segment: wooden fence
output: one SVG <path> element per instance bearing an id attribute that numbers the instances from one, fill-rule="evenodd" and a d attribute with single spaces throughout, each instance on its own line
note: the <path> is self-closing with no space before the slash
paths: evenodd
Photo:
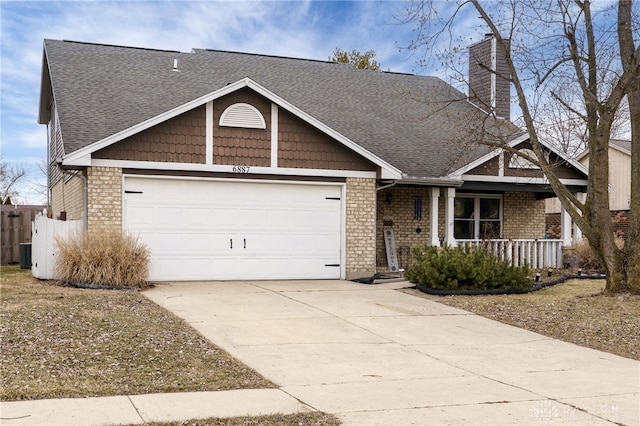
<path id="1" fill-rule="evenodd" d="M 32 205 L 15 206 L 13 205 L 0 205 L 0 261 L 1 265 L 16 264 L 20 263 L 20 244 L 32 242 L 31 229 L 31 223 L 35 219 L 36 215 L 44 210 L 46 206 Z"/>

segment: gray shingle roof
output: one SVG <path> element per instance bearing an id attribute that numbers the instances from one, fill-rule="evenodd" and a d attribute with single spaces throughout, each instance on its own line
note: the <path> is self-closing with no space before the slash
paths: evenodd
<path id="1" fill-rule="evenodd" d="M 197 49 L 190 53 L 133 48 L 53 40 L 44 40 L 45 65 L 48 69 L 67 154 L 247 77 L 409 175 L 416 177 L 440 177 L 487 153 L 489 148 L 474 143 L 480 138 L 493 138 L 485 132 L 512 135 L 519 131 L 510 123 L 493 120 L 466 101 L 465 95 L 435 77 L 358 70 L 347 64 L 229 52 Z M 179 72 L 172 71 L 174 59 L 178 59 Z"/>
<path id="2" fill-rule="evenodd" d="M 610 144 L 612 144 L 631 152 L 631 142 L 632 141 L 628 140 L 610 139 Z"/>

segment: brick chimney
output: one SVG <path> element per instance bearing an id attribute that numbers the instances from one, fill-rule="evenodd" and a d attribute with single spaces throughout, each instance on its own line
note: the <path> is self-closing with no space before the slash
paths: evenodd
<path id="1" fill-rule="evenodd" d="M 491 34 L 487 34 L 484 40 L 469 46 L 469 100 L 481 108 L 493 112 L 498 117 L 510 119 L 510 75 L 507 68 L 506 60 L 499 47 L 496 38 Z M 505 40 L 508 46 L 510 40 Z"/>

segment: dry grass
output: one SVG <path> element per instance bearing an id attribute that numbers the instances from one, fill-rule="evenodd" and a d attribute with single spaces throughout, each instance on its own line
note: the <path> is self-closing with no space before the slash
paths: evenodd
<path id="1" fill-rule="evenodd" d="M 72 235 L 64 239 L 57 239 L 56 243 L 59 250 L 59 258 L 56 271 L 61 280 L 74 283 L 122 287 L 131 287 L 144 288 L 147 284 L 149 256 L 149 249 L 135 237 L 118 231 L 102 231 L 98 233 L 87 233 L 76 235 Z"/>
<path id="2" fill-rule="evenodd" d="M 318 412 L 306 413 L 286 415 L 275 415 L 252 417 L 240 417 L 220 419 L 221 418 L 214 418 L 190 420 L 185 422 L 151 423 L 147 423 L 148 426 L 280 426 L 285 425 L 308 426 L 336 426 L 340 425 L 340 421 L 335 416 Z"/>
<path id="3" fill-rule="evenodd" d="M 568 342 L 634 359 L 640 361 L 640 295 L 627 295 L 610 296 L 602 294 L 605 284 L 604 280 L 570 280 L 564 283 L 535 292 L 517 295 L 453 296 L 430 296 L 415 290 L 405 290 L 415 294 L 451 306 L 463 309 L 482 316 Z"/>
<path id="4" fill-rule="evenodd" d="M 1 400 L 11 400 L 99 396 L 188 391 L 209 391 L 233 389 L 274 387 L 274 385 L 205 339 L 184 322 L 151 302 L 136 291 L 85 290 L 54 285 L 34 279 L 28 270 L 22 270 L 17 267 L 2 267 L 1 289 L 0 333 L 2 348 L 0 355 Z"/>

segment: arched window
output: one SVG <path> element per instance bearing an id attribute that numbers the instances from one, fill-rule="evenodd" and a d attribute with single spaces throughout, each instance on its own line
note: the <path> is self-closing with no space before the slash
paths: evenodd
<path id="1" fill-rule="evenodd" d="M 245 128 L 266 129 L 266 124 L 263 116 L 256 108 L 251 105 L 244 103 L 237 103 L 230 106 L 224 110 L 220 118 L 219 123 L 220 126 Z"/>

